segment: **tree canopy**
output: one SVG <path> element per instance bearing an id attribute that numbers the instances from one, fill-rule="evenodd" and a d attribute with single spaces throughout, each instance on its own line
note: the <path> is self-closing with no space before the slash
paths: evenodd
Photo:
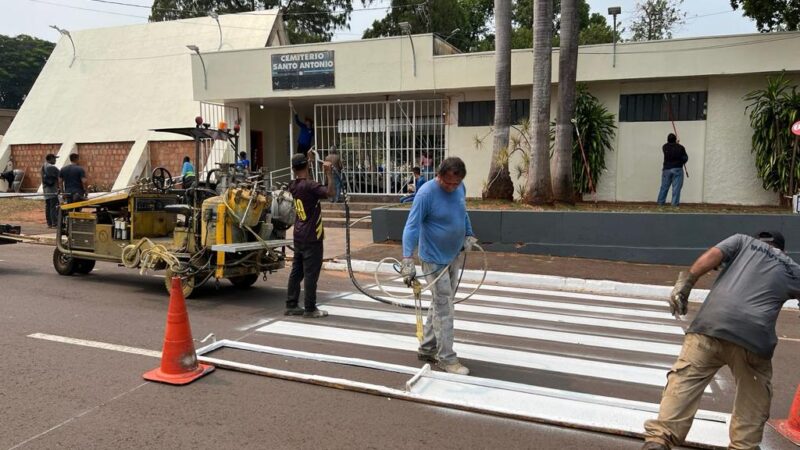
<path id="1" fill-rule="evenodd" d="M 25 35 L 21 35 L 14 37 L 0 35 L 0 108 L 19 109 L 56 44 Z"/>
<path id="2" fill-rule="evenodd" d="M 632 33 L 631 41 L 643 41 L 667 39 L 672 39 L 672 30 L 678 25 L 685 23 L 686 13 L 680 10 L 680 6 L 684 0 L 644 0 L 646 1 L 636 3 L 634 10 L 634 18 L 629 26 Z"/>
<path id="3" fill-rule="evenodd" d="M 578 0 L 579 33 L 579 45 L 587 45 L 613 42 L 613 29 L 608 24 L 604 15 L 599 13 L 592 13 L 587 0 Z M 514 26 L 512 37 L 512 48 L 530 48 L 532 42 L 533 0 L 520 0 L 516 2 L 512 17 Z M 554 0 L 553 16 L 554 46 L 558 46 L 560 39 L 560 0 Z"/>
<path id="4" fill-rule="evenodd" d="M 755 20 L 758 28 L 760 32 L 783 31 L 796 31 L 800 30 L 800 3 L 796 0 L 730 0 L 731 5 L 734 10 L 741 8 L 745 17 L 749 17 Z"/>
<path id="5" fill-rule="evenodd" d="M 392 0 L 392 8 L 385 18 L 376 21 L 364 33 L 363 38 L 401 35 L 399 23 L 408 22 L 411 27 L 411 33 L 438 33 L 462 51 L 485 51 L 494 49 L 494 32 L 488 25 L 493 17 L 493 0 L 432 0 L 416 5 L 409 5 L 408 0 Z M 586 0 L 578 0 L 578 7 L 580 27 L 579 40 L 580 45 L 610 43 L 613 39 L 613 31 L 602 14 L 592 13 Z M 512 48 L 532 48 L 533 0 L 519 0 L 514 3 L 512 11 Z M 560 28 L 560 0 L 555 0 L 553 18 L 554 39 L 553 45 L 558 47 Z"/>
<path id="6" fill-rule="evenodd" d="M 437 33 L 458 48 L 467 51 L 487 50 L 493 48 L 493 36 L 489 32 L 488 24 L 493 15 L 493 0 L 438 0 L 409 4 L 409 0 L 392 0 L 392 8 L 383 19 L 375 21 L 363 34 L 364 39 L 387 36 L 394 36 L 402 34 L 399 24 L 406 21 L 411 27 L 411 33 Z"/>
<path id="7" fill-rule="evenodd" d="M 205 16 L 214 11 L 220 14 L 235 13 L 266 9 L 280 8 L 284 15 L 284 20 L 291 43 L 329 42 L 337 29 L 349 29 L 349 21 L 353 8 L 353 0 L 290 0 L 286 1 L 276 0 L 154 0 L 150 17 L 150 21 L 162 21 Z M 372 0 L 362 0 L 362 4 L 369 4 Z"/>

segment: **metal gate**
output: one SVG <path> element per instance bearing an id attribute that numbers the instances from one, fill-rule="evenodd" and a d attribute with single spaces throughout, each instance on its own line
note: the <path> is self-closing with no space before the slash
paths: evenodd
<path id="1" fill-rule="evenodd" d="M 231 163 L 236 162 L 236 156 L 227 141 L 211 140 L 203 140 L 201 143 L 201 154 L 200 161 L 196 161 L 196 170 L 201 180 L 205 180 L 205 177 L 208 171 L 218 168 L 218 163 Z M 238 108 L 222 104 L 205 102 L 200 102 L 200 115 L 211 128 L 218 128 L 220 122 L 224 121 L 231 130 L 240 117 Z"/>
<path id="2" fill-rule="evenodd" d="M 437 99 L 335 104 L 315 104 L 314 120 L 315 128 L 315 147 L 321 158 L 327 156 L 333 147 L 337 148 L 344 167 L 343 176 L 349 192 L 357 194 L 399 195 L 405 192 L 407 184 L 413 179 L 412 168 L 418 165 L 427 179 L 432 178 L 435 169 L 445 156 L 445 128 L 444 101 Z"/>

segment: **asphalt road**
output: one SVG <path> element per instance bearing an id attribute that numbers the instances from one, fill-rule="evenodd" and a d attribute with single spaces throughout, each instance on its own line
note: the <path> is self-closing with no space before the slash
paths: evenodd
<path id="1" fill-rule="evenodd" d="M 161 349 L 168 297 L 162 279 L 102 262 L 87 276 L 60 277 L 51 266 L 52 247 L 19 244 L 0 247 L 0 337 L 4 342 L 0 397 L 4 413 L 0 425 L 0 449 L 9 448 L 442 448 L 639 449 L 641 440 L 461 411 L 219 369 L 188 386 L 176 387 L 143 381 L 141 374 L 159 365 L 157 358 L 31 338 L 31 334 L 40 333 L 153 350 Z M 482 288 L 479 297 L 457 307 L 457 350 L 476 376 L 576 392 L 658 403 L 661 388 L 651 373 L 663 378 L 681 340 L 675 320 L 663 317 L 664 305 L 610 301 L 509 290 L 503 286 Z M 246 290 L 237 290 L 227 283 L 205 285 L 187 302 L 195 340 L 213 332 L 217 337 L 296 350 L 353 357 L 419 367 L 414 352 L 397 343 L 413 337 L 413 313 L 362 299 L 342 273 L 323 272 L 319 300 L 332 316 L 318 320 L 283 317 L 286 270 Z M 785 417 L 797 384 L 800 332 L 797 311 L 785 311 L 779 323 L 780 342 L 774 361 L 773 417 Z M 371 370 L 222 349 L 212 356 L 270 367 L 400 387 L 407 377 Z M 701 403 L 703 410 L 730 412 L 733 387 L 729 371 L 723 370 Z M 768 429 L 764 449 L 795 448 Z M 541 358 L 560 357 L 561 364 L 544 366 Z M 609 371 L 603 363 L 614 363 L 620 372 Z"/>

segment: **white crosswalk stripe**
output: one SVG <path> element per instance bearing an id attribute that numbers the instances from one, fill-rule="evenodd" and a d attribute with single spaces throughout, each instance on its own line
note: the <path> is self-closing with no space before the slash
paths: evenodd
<path id="1" fill-rule="evenodd" d="M 674 356 L 679 354 L 681 345 L 638 340 L 616 338 L 587 334 L 573 333 L 497 324 L 455 319 L 455 330 L 485 333 L 530 339 L 560 342 L 578 345 Z M 414 315 L 378 310 L 332 306 L 324 307 L 333 316 L 347 317 L 414 325 L 415 321 Z"/>
<path id="2" fill-rule="evenodd" d="M 480 377 L 496 378 L 486 374 L 488 370 L 497 372 L 500 380 L 585 395 L 607 395 L 610 386 L 614 386 L 620 401 L 644 401 L 655 408 L 669 368 L 681 350 L 683 326 L 670 315 L 665 301 L 545 290 L 511 286 L 485 285 L 469 300 L 455 304 L 456 354 L 469 366 L 471 362 L 482 362 Z M 386 362 L 407 361 L 398 355 L 416 352 L 419 344 L 414 335 L 416 319 L 413 310 L 392 307 L 378 302 L 363 294 L 347 292 L 324 300 L 321 307 L 329 312 L 329 318 L 317 321 L 288 318 L 263 325 L 256 330 L 265 336 L 280 337 L 281 342 L 325 342 L 338 355 L 362 358 L 365 352 L 375 356 L 375 349 L 393 350 L 374 359 Z M 410 292 L 405 286 L 392 282 L 383 287 L 391 293 L 406 294 Z M 464 283 L 456 297 L 462 299 L 476 286 Z M 705 390 L 706 396 L 712 396 L 721 385 L 716 380 Z M 374 286 L 368 286 L 367 291 L 376 296 L 385 296 Z M 398 301 L 413 308 L 413 300 Z"/>
<path id="3" fill-rule="evenodd" d="M 476 294 L 471 297 L 471 300 L 503 304 L 539 307 L 551 309 L 556 309 L 580 312 L 616 315 L 669 320 L 673 317 L 668 311 L 656 311 L 648 310 L 616 308 L 604 306 L 587 305 L 578 303 L 524 299 L 509 297 L 503 297 L 494 295 Z M 396 286 L 388 286 L 383 289 L 390 293 L 408 294 L 412 293 L 408 288 Z M 461 292 L 456 295 L 457 300 L 465 298 L 469 293 Z"/>
<path id="4" fill-rule="evenodd" d="M 535 311 L 489 307 L 460 303 L 454 306 L 456 311 L 466 312 L 504 317 L 521 318 L 560 323 L 600 327 L 625 330 L 645 331 L 649 332 L 676 335 L 683 335 L 683 329 L 677 326 L 640 322 L 626 321 L 560 314 L 546 313 Z M 362 294 L 349 294 L 339 297 L 342 299 L 376 304 L 376 301 Z M 398 302 L 413 306 L 413 302 L 408 301 L 404 302 Z M 427 307 L 427 301 L 422 304 Z"/>

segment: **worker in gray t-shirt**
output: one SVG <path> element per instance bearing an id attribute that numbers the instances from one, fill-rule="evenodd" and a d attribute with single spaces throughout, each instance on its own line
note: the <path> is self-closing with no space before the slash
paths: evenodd
<path id="1" fill-rule="evenodd" d="M 771 359 L 777 342 L 775 327 L 780 310 L 786 301 L 800 296 L 800 266 L 784 253 L 785 240 L 779 232 L 760 232 L 755 238 L 740 234 L 729 237 L 704 253 L 687 271 L 681 272 L 670 297 L 670 306 L 674 315 L 686 315 L 689 293 L 699 278 L 714 268 L 723 268 L 687 333 L 680 355 L 667 376 L 668 381 L 662 397 L 658 419 L 645 421 L 646 442 L 642 450 L 665 450 L 682 443 L 687 435 L 704 390 L 722 366 L 728 365 L 735 379 L 736 393 L 730 428 L 730 449 L 756 449 L 761 442 L 764 424 L 768 418 L 772 393 L 771 381 L 772 373 Z"/>

